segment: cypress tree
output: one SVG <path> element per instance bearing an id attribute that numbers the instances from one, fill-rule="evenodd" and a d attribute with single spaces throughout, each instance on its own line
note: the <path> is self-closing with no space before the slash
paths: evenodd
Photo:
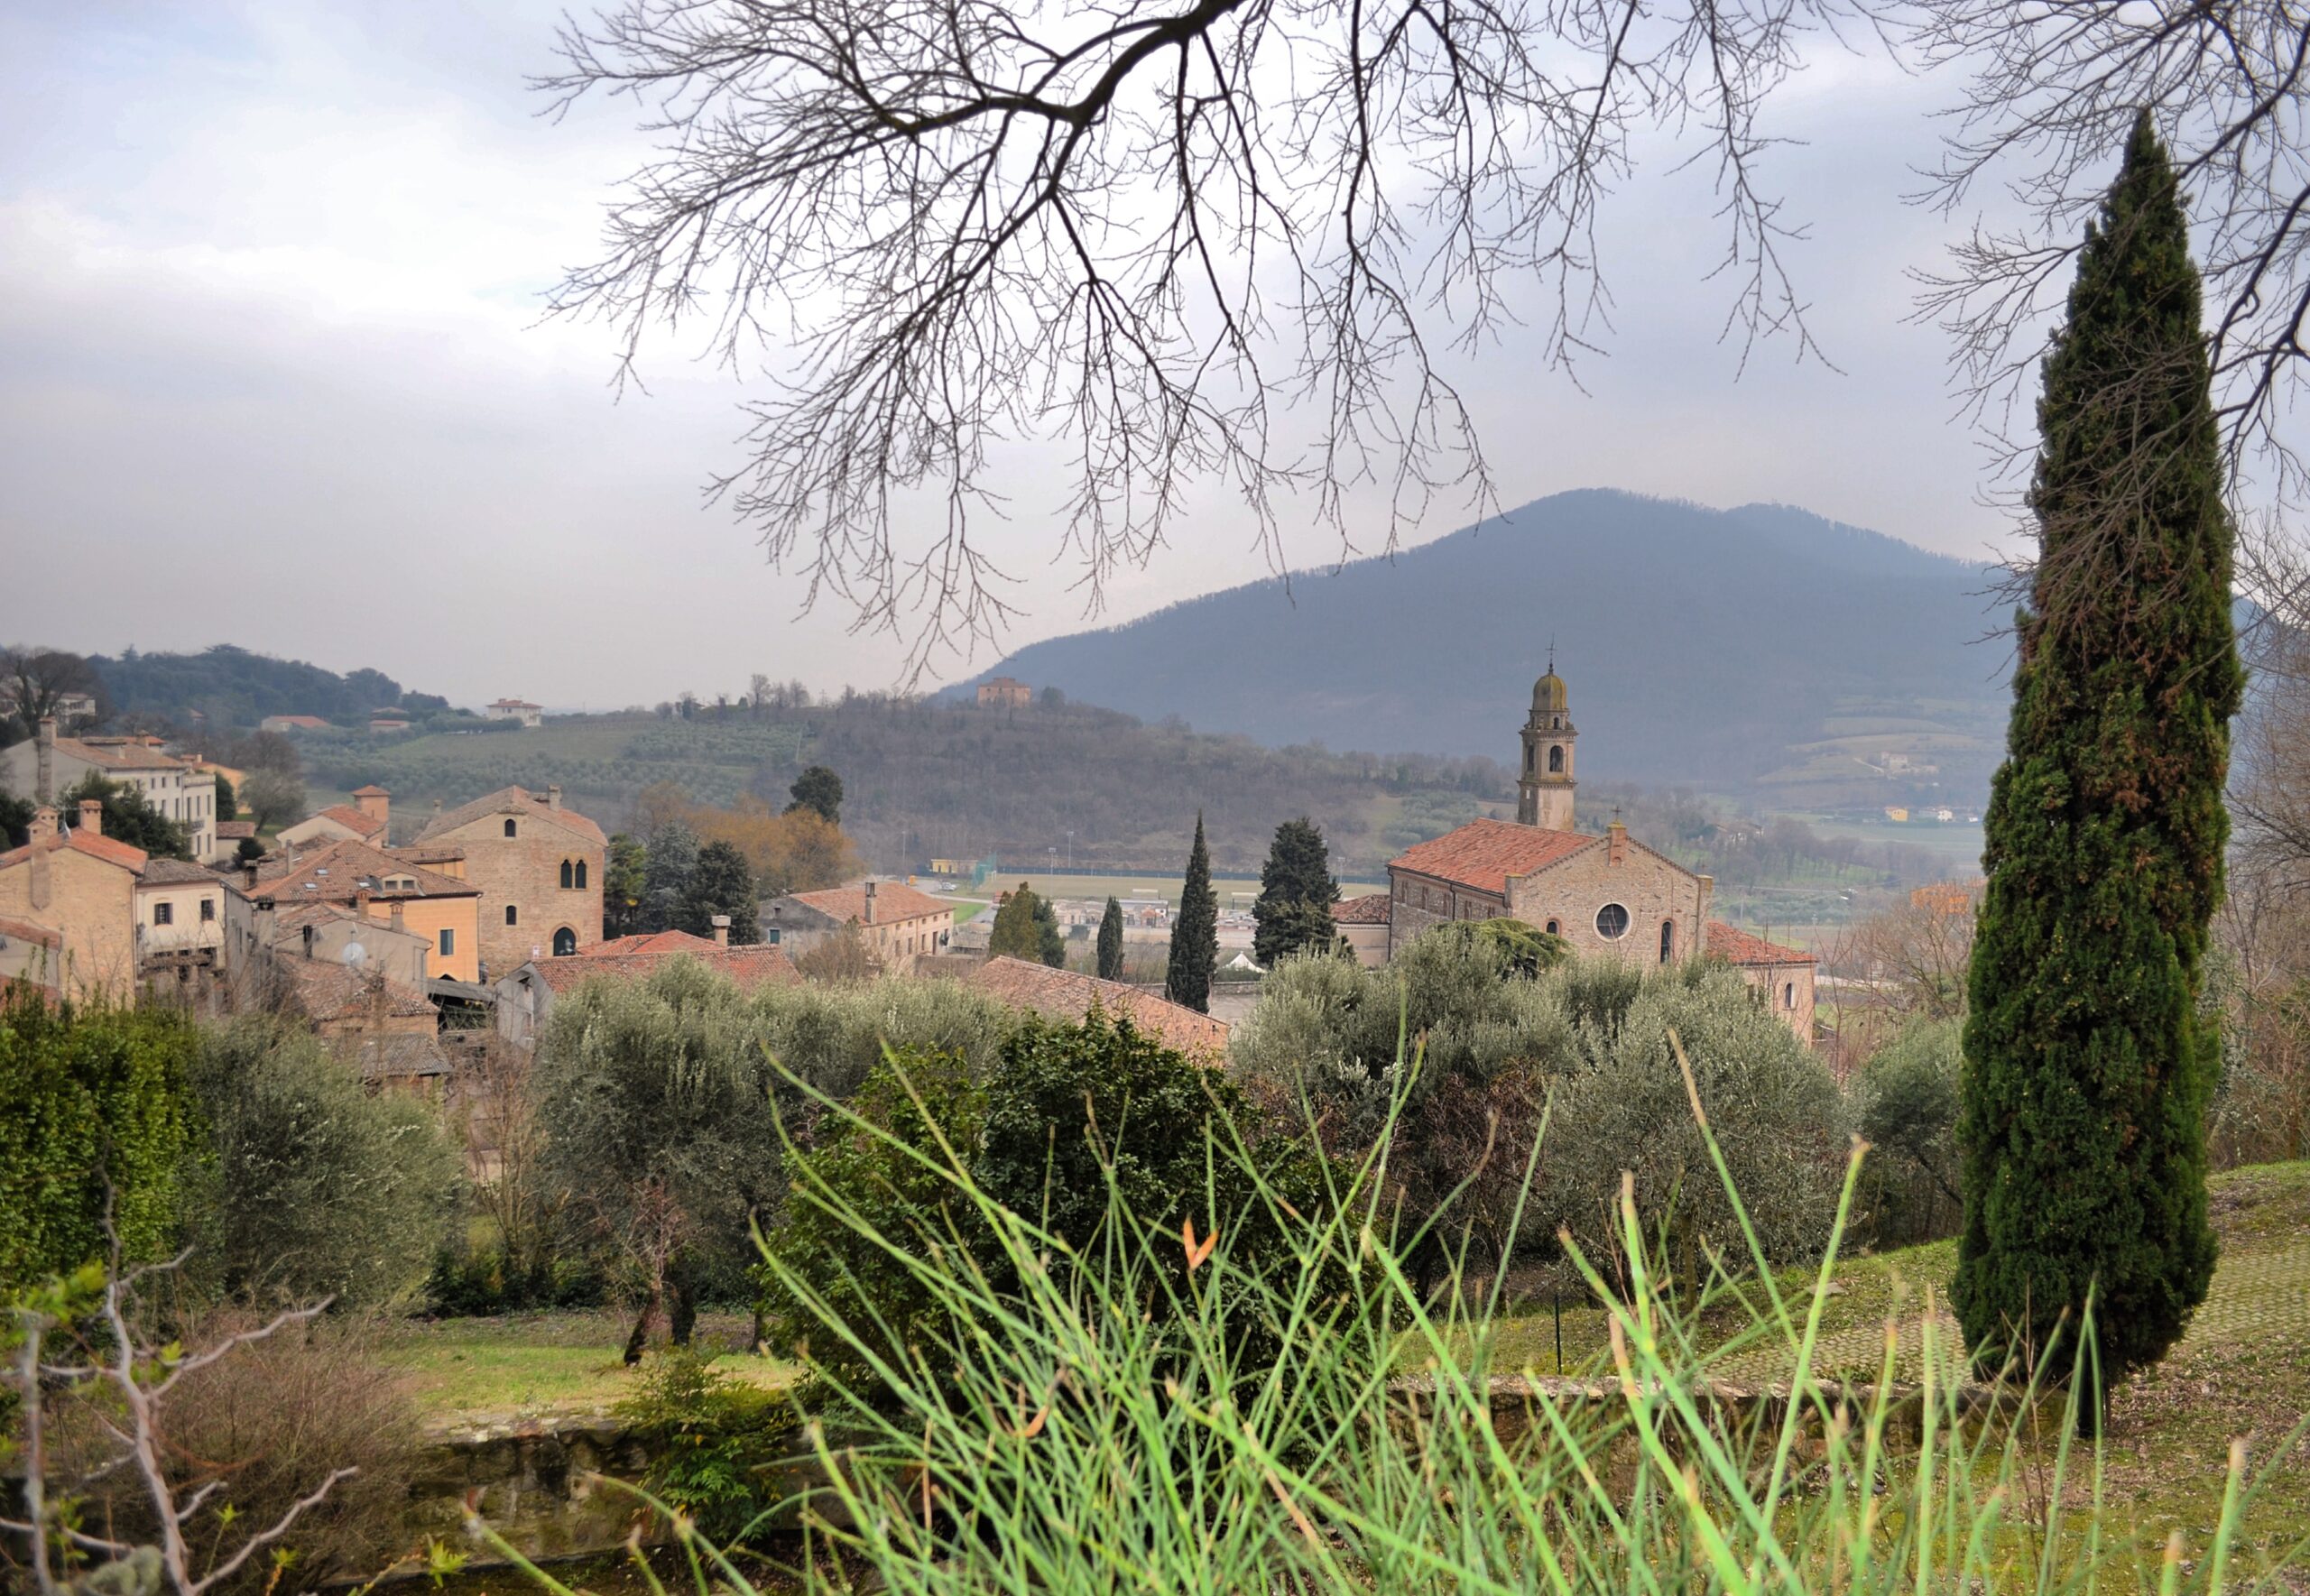
<path id="1" fill-rule="evenodd" d="M 1983 1365 L 2042 1352 L 2057 1333 L 2070 1348 L 2090 1293 L 2102 1383 L 2080 1409 L 2095 1423 L 2111 1379 L 2157 1361 L 2182 1333 L 2209 1284 L 2217 1248 L 2207 1222 L 2204 1117 L 2217 1065 L 2216 1036 L 2199 1007 L 2210 918 L 2222 893 L 2228 730 L 2243 687 L 2231 615 L 2231 529 L 2225 515 L 2198 284 L 2175 173 L 2146 114 L 2137 124 L 2120 174 L 2084 243 L 2063 328 L 2047 356 L 2038 416 L 2042 445 L 2029 499 L 2041 542 L 2028 603 L 2021 612 L 2008 755 L 1994 782 L 1983 856 L 1989 881 L 1970 969 L 1961 1138 L 1965 1216 L 1954 1300 L 1970 1346 Z"/>
<path id="2" fill-rule="evenodd" d="M 1254 959 L 1270 968 L 1281 957 L 1311 946 L 1319 951 L 1327 950 L 1338 936 L 1330 909 L 1338 900 L 1338 886 L 1329 872 L 1327 849 L 1321 830 L 1307 816 L 1287 821 L 1278 827 L 1261 873 L 1261 890 L 1254 907 Z"/>
<path id="3" fill-rule="evenodd" d="M 1217 902 L 1212 881 L 1203 819 L 1199 811 L 1178 910 L 1174 921 L 1166 978 L 1166 997 L 1198 1011 L 1207 1012 L 1213 975 L 1217 961 Z"/>
<path id="4" fill-rule="evenodd" d="M 1033 927 L 1036 941 L 1036 955 L 1046 966 L 1064 969 L 1066 963 L 1065 936 L 1058 923 L 1054 903 L 1049 899 L 1038 896 L 1034 901 Z"/>
<path id="5" fill-rule="evenodd" d="M 1123 925 L 1119 901 L 1111 895 L 1106 902 L 1096 937 L 1096 973 L 1103 980 L 1122 980 L 1123 966 Z"/>

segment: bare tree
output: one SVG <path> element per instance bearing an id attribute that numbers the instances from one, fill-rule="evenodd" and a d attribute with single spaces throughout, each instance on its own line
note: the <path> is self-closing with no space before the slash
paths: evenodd
<path id="1" fill-rule="evenodd" d="M 104 689 L 96 670 L 82 655 L 55 649 L 18 644 L 0 649 L 0 712 L 5 712 L 13 735 L 0 737 L 0 743 L 34 736 L 42 718 L 58 715 L 62 699 L 79 694 L 100 699 Z"/>
<path id="2" fill-rule="evenodd" d="M 1072 457 L 1067 538 L 1093 608 L 1109 575 L 1161 545 L 1193 479 L 1223 481 L 1259 514 L 1273 560 L 1278 494 L 1304 491 L 1349 553 L 1360 538 L 1389 547 L 1447 488 L 1483 506 L 1492 484 L 1466 408 L 1438 361 L 1538 312 L 1548 364 L 1573 378 L 1612 331 L 1595 224 L 1609 190 L 1631 172 L 1636 141 L 1660 134 L 1715 171 L 1728 332 L 1743 346 L 1772 335 L 1813 347 L 1782 250 L 1795 231 L 1766 179 L 1762 105 L 1823 32 L 1868 24 L 1871 0 L 1563 0 L 1541 9 L 1492 0 L 1109 0 L 1095 5 L 1022 7 L 994 0 L 617 1 L 602 17 L 564 28 L 560 69 L 540 84 L 559 108 L 592 92 L 633 96 L 663 144 L 611 208 L 602 256 L 568 273 L 553 308 L 614 325 L 630 379 L 651 332 L 697 324 L 718 359 L 778 383 L 777 396 L 751 402 L 747 459 L 714 484 L 780 561 L 855 606 L 861 626 L 912 631 L 913 663 L 991 636 L 1009 610 L 971 520 L 992 504 L 990 445 L 1012 437 L 1062 438 Z M 893 540 L 893 502 L 913 489 L 944 496 L 944 527 L 914 549 Z M 1369 486 L 1387 500 L 1375 529 L 1352 527 L 1348 494 Z"/>

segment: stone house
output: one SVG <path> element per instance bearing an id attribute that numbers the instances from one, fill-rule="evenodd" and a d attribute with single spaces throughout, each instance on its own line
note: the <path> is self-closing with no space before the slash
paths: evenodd
<path id="1" fill-rule="evenodd" d="M 159 739 L 143 737 L 60 737 L 53 718 L 40 721 L 35 737 L 0 752 L 0 785 L 39 804 L 54 804 L 60 794 L 94 774 L 138 791 L 157 812 L 183 829 L 193 857 L 205 860 L 215 853 L 216 791 L 212 776 L 202 767 L 166 752 Z"/>
<path id="2" fill-rule="evenodd" d="M 64 998 L 125 1001 L 134 990 L 138 973 L 136 889 L 149 857 L 143 851 L 102 835 L 101 806 L 94 799 L 82 801 L 79 826 L 64 828 L 54 807 L 42 805 L 35 814 L 27 844 L 0 855 L 0 914 L 51 933 L 51 983 Z"/>
<path id="3" fill-rule="evenodd" d="M 452 1068 L 439 1041 L 438 1010 L 422 990 L 388 978 L 383 973 L 318 961 L 289 960 L 283 965 L 290 978 L 291 1000 L 320 1036 L 353 1062 L 365 1080 L 378 1089 L 436 1096 Z"/>
<path id="4" fill-rule="evenodd" d="M 214 1002 L 237 974 L 237 965 L 250 944 L 254 918 L 250 902 L 230 881 L 205 865 L 153 856 L 141 871 L 134 900 L 139 976 L 147 987 L 166 990 L 171 983 L 188 1000 Z"/>
<path id="5" fill-rule="evenodd" d="M 302 731 L 318 731 L 329 729 L 331 723 L 321 717 L 307 715 L 276 715 L 263 717 L 259 724 L 262 731 L 283 733 Z"/>
<path id="6" fill-rule="evenodd" d="M 291 850 L 245 866 L 239 886 L 261 921 L 269 911 L 276 919 L 298 904 L 325 903 L 348 907 L 392 928 L 421 936 L 429 946 L 423 975 L 472 983 L 479 980 L 481 892 L 474 886 L 389 852 L 350 841 L 338 841 L 318 849 Z"/>
<path id="7" fill-rule="evenodd" d="M 1776 944 L 1721 921 L 1711 921 L 1707 928 L 1706 954 L 1732 964 L 1765 994 L 1769 1006 L 1807 1047 L 1815 1038 L 1816 959 L 1811 954 Z"/>
<path id="8" fill-rule="evenodd" d="M 545 1023 L 557 999 L 592 980 L 638 980 L 674 957 L 689 958 L 746 991 L 766 984 L 799 984 L 802 977 L 782 948 L 765 945 L 729 946 L 725 925 L 712 942 L 679 930 L 622 937 L 571 956 L 530 961 L 494 984 L 498 1035 L 518 1044 L 528 1044 Z"/>
<path id="9" fill-rule="evenodd" d="M 864 943 L 892 974 L 910 973 L 919 956 L 946 951 L 952 937 L 953 906 L 899 882 L 870 881 L 838 888 L 792 894 L 762 903 L 759 918 L 762 941 L 796 955 L 826 940 L 846 925 L 855 924 Z"/>
<path id="10" fill-rule="evenodd" d="M 328 807 L 278 832 L 277 842 L 282 845 L 299 846 L 317 845 L 337 841 L 355 841 L 383 848 L 389 841 L 390 791 L 371 784 L 352 792 L 353 804 Z"/>
<path id="11" fill-rule="evenodd" d="M 62 960 L 62 934 L 54 927 L 10 916 L 0 916 L 0 988 L 15 982 L 28 983 L 55 995 Z"/>
<path id="12" fill-rule="evenodd" d="M 276 908 L 263 924 L 263 943 L 276 962 L 304 961 L 383 973 L 386 980 L 421 991 L 434 943 L 403 923 L 381 922 L 368 913 L 365 905 L 294 901 Z"/>
<path id="13" fill-rule="evenodd" d="M 526 728 L 537 728 L 542 724 L 542 706 L 516 698 L 501 698 L 485 706 L 485 715 L 488 720 L 515 722 Z"/>
<path id="14" fill-rule="evenodd" d="M 1342 900 L 1333 906 L 1334 925 L 1353 951 L 1359 964 L 1372 969 L 1384 964 L 1388 958 L 1392 903 L 1391 895 L 1382 891 Z"/>
<path id="15" fill-rule="evenodd" d="M 569 956 L 602 941 L 604 874 L 606 863 L 606 836 L 593 820 L 564 806 L 558 784 L 540 796 L 515 786 L 504 789 L 431 817 L 402 855 L 455 874 L 479 892 L 480 959 L 491 980 L 536 958 Z M 461 866 L 438 855 L 449 850 L 463 852 Z"/>
<path id="16" fill-rule="evenodd" d="M 1033 698 L 1033 688 L 1028 684 L 1007 676 L 1000 676 L 981 684 L 976 690 L 977 706 L 1016 708 L 1030 706 Z"/>

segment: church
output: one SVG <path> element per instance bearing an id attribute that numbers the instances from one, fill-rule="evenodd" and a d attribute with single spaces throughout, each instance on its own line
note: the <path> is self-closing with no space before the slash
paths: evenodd
<path id="1" fill-rule="evenodd" d="M 1389 864 L 1390 890 L 1384 904 L 1359 899 L 1342 905 L 1340 918 L 1368 962 L 1379 963 L 1423 931 L 1441 923 L 1513 918 L 1562 937 L 1577 955 L 1663 965 L 1700 953 L 1732 963 L 1808 1046 L 1813 1036 L 1815 960 L 1810 954 L 1776 945 L 1709 917 L 1714 881 L 1633 840 L 1617 816 L 1598 835 L 1575 830 L 1576 727 L 1571 719 L 1568 689 L 1551 663 L 1534 687 L 1529 715 L 1522 729 L 1517 821 L 1480 818 L 1408 850 Z M 1355 920 L 1377 931 L 1384 909 L 1385 939 L 1354 937 Z"/>

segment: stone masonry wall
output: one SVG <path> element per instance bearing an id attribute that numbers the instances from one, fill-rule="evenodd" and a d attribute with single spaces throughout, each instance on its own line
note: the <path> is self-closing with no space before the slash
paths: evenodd
<path id="1" fill-rule="evenodd" d="M 491 814 L 430 842 L 462 847 L 466 852 L 465 880 L 482 892 L 478 913 L 480 950 L 490 979 L 500 979 L 533 957 L 550 956 L 554 930 L 566 925 L 574 930 L 581 951 L 602 940 L 604 851 L 585 836 L 531 814 Z M 561 888 L 559 876 L 563 861 L 585 861 L 588 882 L 584 890 Z M 517 909 L 517 924 L 506 926 L 504 911 L 509 903 Z M 504 823 L 513 817 L 517 833 L 512 839 L 504 835 Z"/>
<path id="2" fill-rule="evenodd" d="M 1675 923 L 1673 959 L 1679 962 L 1698 953 L 1706 914 L 1705 894 L 1696 876 L 1631 840 L 1625 844 L 1621 863 L 1612 863 L 1608 844 L 1585 849 L 1553 867 L 1511 884 L 1511 913 L 1537 927 L 1558 920 L 1560 933 L 1580 957 L 1616 956 L 1632 964 L 1659 964 L 1661 922 Z M 1622 937 L 1609 941 L 1597 933 L 1595 920 L 1600 908 L 1615 901 L 1629 910 L 1631 926 Z"/>
<path id="3" fill-rule="evenodd" d="M 123 1000 L 134 990 L 138 964 L 135 936 L 134 877 L 125 869 L 66 846 L 47 853 L 47 902 L 33 903 L 36 863 L 30 859 L 0 872 L 0 912 L 56 928 L 64 936 L 60 987 L 68 997 L 106 995 Z"/>

